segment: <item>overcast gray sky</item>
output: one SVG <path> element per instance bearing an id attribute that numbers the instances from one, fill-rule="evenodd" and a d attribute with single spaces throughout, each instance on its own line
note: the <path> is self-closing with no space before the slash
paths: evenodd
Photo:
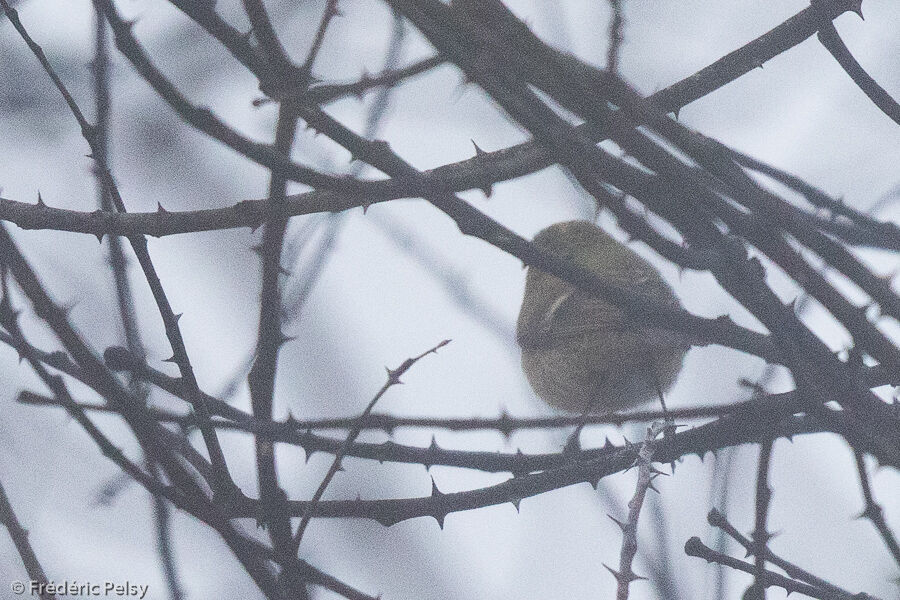
<path id="1" fill-rule="evenodd" d="M 398 415 L 480 416 L 548 414 L 521 374 L 518 351 L 510 339 L 525 277 L 519 261 L 482 242 L 463 237 L 447 217 L 420 201 L 399 201 L 351 211 L 334 226 L 334 248 L 308 301 L 295 311 L 279 367 L 276 413 L 309 416 L 356 415 L 384 382 L 384 366 L 395 366 L 448 337 L 454 342 L 420 362 L 378 407 Z M 613 476 L 600 494 L 581 484 L 522 501 L 519 514 L 509 505 L 449 515 L 442 531 L 432 519 L 414 519 L 389 528 L 367 521 L 314 521 L 301 548 L 304 558 L 361 589 L 392 599 L 606 598 L 614 592 L 614 579 L 599 565 L 618 563 L 620 533 L 605 513 L 622 518 L 635 474 Z M 15 396 L 21 389 L 43 389 L 10 348 L 1 349 L 0 477 L 51 578 L 147 583 L 153 600 L 167 597 L 155 549 L 151 506 L 146 492 L 128 484 L 109 506 L 96 501 L 118 472 L 61 410 L 17 406 Z M 866 99 L 814 37 L 680 112 L 683 124 L 798 175 L 863 211 L 899 190 L 900 129 Z M 776 552 L 850 590 L 897 598 L 896 567 L 868 522 L 851 520 L 863 507 L 850 450 L 834 436 L 818 435 L 775 444 L 771 529 L 782 532 L 771 544 Z M 267 172 L 183 124 L 118 55 L 114 56 L 112 163 L 126 203 L 131 211 L 228 206 L 242 199 L 266 197 Z M 252 247 L 260 236 L 245 229 L 150 239 L 150 251 L 180 321 L 201 387 L 217 394 L 242 373 L 256 340 L 259 269 Z M 7 21 L 0 20 L 0 179 L 4 198 L 34 202 L 38 193 L 51 205 L 93 211 L 96 200 L 86 145 L 59 95 Z M 639 91 L 649 94 L 702 68 L 809 5 L 802 0 L 762 3 L 738 0 L 627 0 L 621 72 Z M 463 86 L 456 68 L 444 65 L 394 90 L 376 135 L 419 169 L 470 158 L 473 141 L 489 152 L 528 139 L 475 85 Z M 141 17 L 134 31 L 163 69 L 195 103 L 207 105 L 232 126 L 258 140 L 271 141 L 276 108 L 250 105 L 260 94 L 251 76 L 186 17 L 162 0 L 118 1 L 121 12 Z M 58 301 L 76 303 L 72 317 L 98 351 L 121 340 L 105 242 L 83 234 L 15 231 L 15 236 Z M 670 556 L 685 598 L 706 598 L 714 570 L 680 550 L 689 536 L 715 539 L 704 517 L 711 506 L 711 472 L 727 461 L 723 452 L 716 461 L 687 458 L 649 501 L 661 504 L 667 517 Z M 590 203 L 559 168 L 495 185 L 489 201 L 479 192 L 462 194 L 480 209 L 528 238 L 549 223 L 588 215 Z M 92 107 L 90 77 L 92 15 L 89 1 L 22 0 L 18 3 L 23 21 L 85 108 Z M 382 68 L 393 19 L 381 1 L 344 0 L 314 73 L 326 80 L 350 80 Z M 182 515 L 175 516 L 175 552 L 189 598 L 262 598 L 213 531 Z M 601 67 L 605 61 L 609 10 L 605 1 L 508 1 L 542 38 Z M 866 0 L 865 21 L 846 13 L 835 25 L 857 59 L 894 97 L 900 96 L 900 9 L 892 0 Z M 763 362 L 735 351 L 711 347 L 692 350 L 668 403 L 675 407 L 743 399 L 738 379 L 760 377 Z M 390 466 L 350 458 L 325 497 L 405 497 L 429 494 L 432 481 L 422 466 Z M 640 243 L 631 246 L 656 264 L 688 309 L 703 316 L 730 315 L 741 324 L 761 328 L 704 273 L 680 273 Z M 459 434 L 437 431 L 441 446 L 464 449 L 553 451 L 565 441 L 565 433 Z M 268 2 L 289 52 L 301 61 L 323 2 Z M 728 513 L 743 532 L 751 530 L 756 447 L 734 450 Z M 281 480 L 292 498 L 309 498 L 332 459 L 319 453 L 306 465 L 301 451 L 279 448 Z M 165 335 L 146 285 L 135 271 L 134 283 L 150 364 L 174 375 Z M 304 130 L 298 136 L 295 158 L 338 173 L 350 170 L 348 153 Z M 252 442 L 245 435 L 225 434 L 226 452 L 246 492 L 256 494 Z M 288 232 L 295 243 L 315 224 L 314 244 L 295 254 L 294 273 L 306 272 L 330 224 L 316 215 L 294 219 Z M 895 530 L 900 527 L 900 475 L 883 468 L 873 474 L 874 490 Z M 443 492 L 477 488 L 507 477 L 434 467 L 429 474 Z M 331 104 L 331 114 L 361 132 L 374 95 Z M 0 580 L 23 579 L 24 570 L 7 536 L 0 534 Z M 634 436 L 638 429 L 593 427 L 583 434 L 585 446 Z M 814 307 L 806 315 L 835 350 L 847 341 Z M 403 47 L 402 64 L 431 54 L 427 42 L 411 29 Z M 218 0 L 219 11 L 242 30 L 248 28 L 237 0 Z M 395 440 L 425 446 L 433 432 L 400 429 Z M 894 256 L 863 254 L 878 273 L 898 267 Z M 53 339 L 28 315 L 29 332 L 49 350 Z M 642 547 L 659 547 L 649 518 L 642 522 Z M 728 574 L 730 597 L 738 597 L 750 578 Z M 119 439 L 128 439 L 120 421 L 99 419 Z M 242 381 L 233 402 L 249 408 L 248 388 Z M 633 598 L 654 598 L 650 585 L 636 583 Z M 797 291 L 773 274 L 779 292 L 789 300 Z M 789 377 L 778 372 L 771 390 L 791 389 Z M 895 202 L 877 216 L 896 221 Z M 619 235 L 608 215 L 598 222 Z M 94 399 L 88 391 L 75 387 L 83 401 Z M 648 572 L 640 552 L 636 572 Z M 169 406 L 161 393 L 152 401 Z"/>

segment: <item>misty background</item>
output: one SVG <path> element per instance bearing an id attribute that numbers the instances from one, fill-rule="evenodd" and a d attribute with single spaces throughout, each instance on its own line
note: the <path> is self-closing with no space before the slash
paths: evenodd
<path id="1" fill-rule="evenodd" d="M 532 393 L 520 369 L 513 332 L 526 274 L 517 260 L 480 241 L 462 236 L 450 219 L 421 200 L 398 200 L 336 215 L 295 216 L 289 224 L 283 263 L 293 273 L 284 286 L 292 340 L 282 348 L 278 369 L 275 417 L 356 416 L 386 380 L 384 371 L 450 337 L 452 343 L 419 362 L 380 402 L 377 410 L 398 415 L 453 417 L 553 414 Z M 598 493 L 584 483 L 523 500 L 518 512 L 509 504 L 447 515 L 442 531 L 431 517 L 407 520 L 389 528 L 368 520 L 314 520 L 301 547 L 301 557 L 364 591 L 391 599 L 611 598 L 616 582 L 600 564 L 617 564 L 621 535 L 606 513 L 623 518 L 636 474 L 629 472 L 605 479 Z M 62 409 L 16 404 L 18 391 L 44 388 L 12 349 L 0 346 L 0 478 L 51 580 L 126 581 L 150 585 L 149 599 L 166 598 L 149 494 L 122 476 Z M 857 208 L 895 222 L 900 216 L 900 129 L 868 101 L 814 37 L 679 112 L 681 123 L 799 176 Z M 863 508 L 852 451 L 836 435 L 817 434 L 775 442 L 771 480 L 772 550 L 843 587 L 897 599 L 897 568 L 869 522 L 853 519 Z M 113 52 L 110 161 L 129 212 L 224 207 L 267 196 L 268 172 L 182 122 L 117 53 Z M 246 376 L 255 346 L 261 269 L 253 247 L 263 231 L 244 229 L 148 238 L 151 255 L 179 320 L 201 389 L 249 410 Z M 86 144 L 59 94 L 7 20 L 0 18 L 0 180 L 3 197 L 65 208 L 94 211 L 98 200 Z M 378 90 L 332 103 L 327 112 L 362 133 L 374 107 L 384 103 L 375 135 L 417 168 L 426 169 L 472 157 L 476 145 L 491 152 L 529 139 L 474 85 L 466 85 L 455 66 L 441 65 L 380 96 Z M 642 94 L 649 94 L 706 66 L 808 6 L 807 2 L 627 0 L 620 72 Z M 705 523 L 709 508 L 720 507 L 742 531 L 752 530 L 756 445 L 680 462 L 673 477 L 658 480 L 641 523 L 637 573 L 661 553 L 677 576 L 681 598 L 711 598 L 717 567 L 684 555 L 683 543 L 694 534 L 711 544 L 717 533 Z M 252 105 L 261 95 L 252 76 L 200 28 L 164 0 L 125 0 L 117 3 L 158 66 L 196 104 L 208 106 L 229 125 L 257 141 L 272 141 L 277 107 Z M 56 301 L 73 307 L 71 317 L 98 353 L 123 341 L 108 258 L 108 239 L 73 233 L 20 230 L 8 227 Z M 489 200 L 479 191 L 460 194 L 481 210 L 526 238 L 557 220 L 594 217 L 594 203 L 556 166 L 495 186 Z M 19 0 L 20 17 L 88 114 L 92 108 L 93 9 L 89 0 Z M 382 70 L 395 27 L 393 14 L 381 1 L 343 0 L 313 72 L 320 80 L 345 82 Z M 482 487 L 509 477 L 446 467 L 383 464 L 348 457 L 325 498 L 399 498 L 428 495 L 433 481 L 443 493 Z M 212 529 L 173 510 L 174 553 L 187 598 L 260 598 L 264 597 Z M 507 1 L 543 40 L 600 67 L 605 63 L 610 8 L 604 1 Z M 692 349 L 667 403 L 679 407 L 746 399 L 751 392 L 738 382 L 764 376 L 763 360 L 711 345 Z M 866 0 L 864 21 L 849 12 L 834 23 L 856 58 L 895 98 L 900 92 L 900 7 L 890 0 Z M 461 433 L 402 428 L 392 435 L 400 443 L 467 449 L 546 452 L 560 450 L 569 431 Z M 689 311 L 709 318 L 729 313 L 740 325 L 763 329 L 705 273 L 680 272 L 639 242 L 630 246 L 656 264 Z M 267 5 L 289 54 L 301 61 L 325 3 L 269 1 Z M 291 498 L 310 498 L 333 457 L 279 445 L 279 480 Z M 132 259 L 132 282 L 149 364 L 176 376 L 161 321 L 146 284 Z M 300 129 L 293 158 L 324 170 L 342 174 L 362 167 L 326 138 Z M 238 485 L 250 496 L 257 495 L 252 436 L 226 431 L 221 436 Z M 900 528 L 900 473 L 871 470 L 874 493 L 894 531 Z M 642 437 L 642 426 L 588 426 L 581 437 L 584 447 Z M 8 535 L 0 535 L 0 585 L 27 577 Z M 407 23 L 398 61 L 403 66 L 434 53 L 428 43 Z M 849 339 L 812 306 L 804 315 L 836 351 Z M 22 324 L 35 346 L 58 349 L 53 336 L 26 310 Z M 137 451 L 120 418 L 97 416 L 102 428 L 135 456 Z M 237 0 L 219 0 L 216 10 L 242 31 L 250 28 Z M 879 274 L 898 269 L 896 257 L 872 251 L 860 254 Z M 753 578 L 726 570 L 726 597 L 737 599 Z M 769 392 L 793 389 L 786 370 L 765 373 Z M 656 598 L 652 585 L 632 584 L 633 598 Z M 152 406 L 182 406 L 154 388 Z M 790 281 L 775 281 L 784 300 L 798 296 Z M 651 515 L 664 514 L 666 540 L 661 541 Z M 95 400 L 89 389 L 72 384 L 77 400 Z M 607 213 L 598 222 L 624 239 Z M 362 440 L 388 440 L 382 432 L 366 432 Z M 315 598 L 337 597 L 317 588 Z"/>

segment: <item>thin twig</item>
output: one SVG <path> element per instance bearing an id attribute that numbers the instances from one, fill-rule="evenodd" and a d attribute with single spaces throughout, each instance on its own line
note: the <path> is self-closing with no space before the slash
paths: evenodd
<path id="1" fill-rule="evenodd" d="M 282 247 L 287 222 L 280 212 L 288 181 L 273 169 L 269 185 L 269 199 L 273 218 L 265 226 L 260 251 L 262 263 L 262 278 L 256 358 L 248 376 L 253 415 L 259 419 L 271 420 L 279 350 L 287 340 L 283 332 L 281 319 L 282 301 L 280 280 L 283 270 L 281 263 Z M 263 512 L 259 521 L 267 524 L 276 551 L 286 557 L 296 555 L 289 550 L 291 535 L 290 521 L 283 511 L 282 506 L 285 495 L 278 482 L 273 443 L 265 438 L 256 437 L 257 476 Z M 281 154 L 290 155 L 297 129 L 297 116 L 292 104 L 285 103 L 280 106 L 274 145 Z"/>
<path id="2" fill-rule="evenodd" d="M 852 596 L 826 591 L 792 579 L 771 571 L 764 571 L 762 584 L 766 587 L 781 587 L 790 594 L 796 592 L 814 598 L 822 600 L 860 600 L 871 597 L 867 595 Z M 688 556 L 696 557 L 751 574 L 755 572 L 755 566 L 715 551 L 703 544 L 698 537 L 691 537 L 685 545 L 685 551 Z"/>
<path id="3" fill-rule="evenodd" d="M 765 570 L 766 553 L 768 541 L 771 536 L 767 529 L 767 520 L 772 492 L 768 484 L 769 472 L 773 447 L 773 441 L 767 440 L 760 445 L 760 451 L 756 481 L 755 520 L 755 526 L 752 535 L 755 559 L 754 563 L 755 577 L 753 586 L 754 590 L 754 598 L 765 600 L 766 590 L 763 581 Z"/>
<path id="4" fill-rule="evenodd" d="M 413 228 L 405 227 L 399 222 L 382 213 L 370 213 L 366 220 L 375 224 L 377 229 L 388 236 L 394 243 L 396 248 L 423 266 L 429 274 L 443 284 L 448 296 L 476 322 L 502 342 L 511 344 L 515 339 L 514 329 L 509 323 L 508 318 L 479 298 L 465 275 L 440 252 L 430 245 L 423 236 L 418 235 Z"/>
<path id="5" fill-rule="evenodd" d="M 285 315 L 294 319 L 300 313 L 328 263 L 345 220 L 346 214 L 328 214 L 321 243 L 310 264 L 301 275 L 295 278 L 300 284 L 285 293 Z M 376 137 L 381 122 L 389 109 L 392 87 L 383 87 L 375 97 L 367 113 L 363 136 L 369 138 Z M 393 69 L 401 58 L 405 39 L 405 28 L 401 19 L 395 19 L 393 30 L 384 66 L 385 70 Z M 335 16 L 336 4 L 327 6 L 319 31 L 324 32 L 329 22 Z M 358 177 L 366 167 L 365 163 L 354 160 L 349 171 L 350 177 Z M 305 64 L 311 66 L 317 54 L 313 50 L 321 45 L 314 43 Z"/>
<path id="6" fill-rule="evenodd" d="M 56 600 L 57 596 L 47 590 L 48 580 L 44 570 L 30 542 L 27 531 L 21 525 L 15 513 L 3 486 L 0 481 L 0 524 L 4 525 L 8 532 L 24 565 L 29 576 L 29 582 L 13 582 L 13 592 L 19 595 L 27 594 L 31 595 L 35 593 L 43 600 Z M 23 586 L 20 591 L 16 589 L 17 584 Z"/>
<path id="7" fill-rule="evenodd" d="M 618 571 L 604 564 L 605 568 L 613 575 L 617 582 L 616 600 L 627 600 L 629 595 L 629 587 L 633 581 L 646 578 L 636 575 L 632 568 L 634 558 L 637 552 L 637 533 L 638 521 L 643 505 L 647 490 L 653 488 L 652 481 L 660 472 L 653 467 L 652 462 L 656 438 L 663 433 L 666 426 L 659 421 L 648 427 L 645 439 L 637 451 L 637 455 L 634 462 L 638 467 L 638 476 L 634 494 L 628 504 L 629 510 L 627 520 L 623 523 L 609 516 L 622 529 L 623 535 Z"/>
<path id="8" fill-rule="evenodd" d="M 333 19 L 341 14 L 338 8 L 338 0 L 326 0 L 326 5 L 322 17 L 307 54 L 306 58 L 300 68 L 300 80 L 303 85 L 308 86 L 311 80 L 314 64 L 320 52 L 325 39 L 326 32 Z"/>
<path id="9" fill-rule="evenodd" d="M 623 6 L 624 0 L 608 0 L 612 12 L 612 16 L 608 34 L 609 42 L 606 69 L 613 73 L 618 73 L 620 68 L 620 53 L 623 40 L 624 17 L 623 16 L 624 8 Z"/>
<path id="10" fill-rule="evenodd" d="M 818 577 L 796 565 L 791 563 L 777 555 L 768 547 L 761 547 L 752 540 L 741 534 L 726 518 L 723 514 L 716 509 L 712 509 L 708 514 L 707 519 L 708 523 L 739 543 L 746 551 L 748 556 L 757 557 L 761 554 L 768 561 L 785 571 L 790 577 L 809 584 L 809 585 L 839 594 L 852 595 L 851 593 L 823 579 Z"/>
<path id="11" fill-rule="evenodd" d="M 243 0 L 243 6 L 252 26 L 252 31 L 266 57 L 269 68 L 273 70 L 272 77 L 282 77 L 288 74 L 294 68 L 291 61 L 276 33 L 267 10 L 262 0 Z"/>
<path id="12" fill-rule="evenodd" d="M 844 43 L 833 24 L 829 22 L 819 29 L 817 36 L 822 45 L 826 48 L 854 82 L 879 109 L 900 126 L 900 104 L 889 95 L 886 90 L 873 79 L 858 62 Z"/>
<path id="13" fill-rule="evenodd" d="M 362 96 L 373 88 L 384 87 L 394 87 L 420 74 L 425 73 L 444 63 L 443 59 L 439 56 L 432 56 L 415 62 L 403 68 L 386 69 L 377 75 L 371 76 L 364 76 L 358 80 L 347 83 L 323 84 L 313 86 L 298 98 L 302 102 L 322 105 L 347 96 Z"/>
<path id="14" fill-rule="evenodd" d="M 335 455 L 334 459 L 328 471 L 311 499 L 302 513 L 302 518 L 294 537 L 293 541 L 294 551 L 298 548 L 308 525 L 314 514 L 315 508 L 321 499 L 330 482 L 341 467 L 341 463 L 349 448 L 363 430 L 360 426 L 350 429 L 342 446 Z M 397 369 L 387 369 L 388 376 L 386 382 L 370 401 L 360 415 L 360 421 L 364 420 L 371 412 L 375 405 L 390 388 L 401 383 L 400 378 L 417 362 L 424 357 L 432 353 L 436 353 L 439 349 L 448 344 L 451 340 L 444 340 L 432 348 L 415 357 L 406 359 Z"/>
<path id="15" fill-rule="evenodd" d="M 733 470 L 736 452 L 729 450 L 714 455 L 711 464 L 711 470 L 712 484 L 711 488 L 712 504 L 722 506 L 725 510 L 729 505 L 729 493 L 734 475 Z M 717 565 L 714 575 L 716 584 L 708 591 L 714 591 L 712 596 L 703 596 L 707 600 L 726 600 L 725 590 L 726 586 L 726 569 L 721 565 Z M 726 553 L 728 546 L 728 536 L 720 529 L 715 541 L 715 550 L 721 553 Z"/>

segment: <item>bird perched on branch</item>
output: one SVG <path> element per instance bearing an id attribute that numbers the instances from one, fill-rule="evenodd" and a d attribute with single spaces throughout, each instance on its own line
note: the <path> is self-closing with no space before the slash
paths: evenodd
<path id="1" fill-rule="evenodd" d="M 557 277 L 529 266 L 524 296 L 517 323 L 517 341 L 522 350 L 522 368 L 536 394 L 551 406 L 571 412 L 608 412 L 630 408 L 661 396 L 678 377 L 688 345 L 675 333 L 641 324 L 640 318 L 629 317 L 626 311 L 597 294 L 583 291 Z M 676 307 L 680 305 L 674 293 L 651 264 L 587 220 L 553 224 L 537 234 L 533 242 L 542 252 L 569 261 L 602 277 L 611 284 L 654 301 Z"/>

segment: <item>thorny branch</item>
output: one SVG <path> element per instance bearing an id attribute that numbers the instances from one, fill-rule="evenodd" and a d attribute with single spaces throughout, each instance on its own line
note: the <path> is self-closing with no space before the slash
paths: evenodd
<path id="1" fill-rule="evenodd" d="M 316 507 L 332 479 L 341 467 L 341 462 L 362 430 L 361 425 L 351 428 L 342 444 L 335 454 L 332 463 L 302 515 L 301 522 L 294 537 L 293 544 L 294 552 L 299 547 Z M 429 354 L 436 353 L 439 349 L 448 344 L 451 340 L 443 340 L 432 348 L 415 357 L 406 359 L 400 366 L 394 369 L 387 368 L 388 377 L 384 384 L 370 401 L 360 415 L 359 419 L 360 423 L 370 414 L 376 404 L 387 391 L 391 387 L 402 383 L 400 379 L 415 363 Z"/>
<path id="2" fill-rule="evenodd" d="M 129 241 L 151 289 L 164 324 L 166 333 L 173 351 L 172 361 L 178 365 L 186 388 L 195 410 L 205 422 L 208 418 L 208 411 L 199 395 L 199 389 L 178 323 L 181 315 L 176 315 L 172 309 L 165 291 L 150 257 L 146 240 L 143 236 L 132 236 Z M 118 212 L 125 212 L 125 205 L 105 158 L 105 149 L 102 136 L 98 137 L 98 127 L 89 123 L 46 57 L 42 49 L 30 36 L 19 19 L 18 14 L 5 0 L 0 0 L 0 5 L 19 34 L 38 59 L 48 76 L 63 96 L 70 110 L 80 126 L 82 134 L 92 150 L 92 157 L 97 164 L 96 172 L 102 183 L 104 192 L 110 199 Z M 216 490 L 227 495 L 240 494 L 230 475 L 216 432 L 201 422 L 200 427 L 213 465 L 214 485 Z M 98 235 L 98 240 L 102 240 L 102 235 Z"/>
<path id="3" fill-rule="evenodd" d="M 48 579 L 40 561 L 37 556 L 28 538 L 28 532 L 23 528 L 14 511 L 2 483 L 0 483 L 0 522 L 7 530 L 25 567 L 31 581 L 44 585 L 48 584 Z M 56 600 L 57 595 L 42 590 L 39 594 L 41 600 Z M 46 590 L 46 586 L 41 589 Z"/>
<path id="4" fill-rule="evenodd" d="M 754 555 L 753 565 L 711 550 L 692 537 L 686 552 L 752 574 L 758 598 L 772 585 L 818 598 L 858 598 L 774 555 L 767 545 L 768 476 L 774 439 L 830 431 L 846 440 L 855 454 L 865 511 L 899 565 L 900 548 L 875 500 L 864 461 L 867 453 L 882 465 L 900 467 L 900 412 L 870 391 L 880 384 L 897 384 L 900 349 L 870 313 L 900 319 L 900 300 L 889 278 L 879 277 L 854 251 L 861 247 L 900 250 L 900 230 L 837 200 L 810 183 L 695 132 L 668 117 L 815 35 L 878 109 L 900 124 L 897 102 L 867 74 L 840 39 L 832 21 L 848 11 L 862 15 L 860 0 L 817 0 L 776 27 L 683 80 L 643 99 L 620 76 L 624 2 L 613 0 L 607 68 L 601 71 L 547 45 L 498 0 L 386 0 L 386 4 L 419 30 L 436 51 L 421 60 L 352 81 L 320 81 L 312 74 L 333 20 L 341 14 L 338 0 L 328 0 L 302 63 L 293 63 L 262 0 L 242 1 L 252 31 L 243 34 L 218 14 L 215 2 L 170 1 L 256 77 L 264 97 L 253 104 L 278 103 L 279 115 L 274 144 L 255 141 L 189 98 L 163 74 L 111 0 L 94 0 L 112 29 L 119 52 L 180 119 L 270 172 L 268 198 L 194 211 L 127 213 L 109 165 L 106 149 L 108 96 L 102 18 L 97 21 L 98 53 L 94 64 L 99 113 L 96 124 L 88 121 L 39 45 L 30 37 L 9 0 L 0 0 L 3 11 L 62 95 L 90 147 L 101 192 L 101 211 L 84 212 L 0 198 L 0 218 L 26 228 L 108 235 L 127 348 L 109 347 L 102 361 L 49 294 L 5 228 L 0 228 L 3 286 L 0 341 L 18 350 L 51 394 L 23 391 L 20 403 L 61 405 L 85 430 L 101 452 L 163 504 L 169 502 L 216 530 L 268 599 L 305 598 L 307 585 L 319 585 L 352 600 L 372 598 L 296 557 L 311 518 L 366 518 L 388 525 L 426 515 L 442 524 L 448 514 L 522 499 L 638 467 L 638 483 L 626 523 L 617 577 L 619 598 L 627 597 L 637 545 L 636 529 L 643 498 L 653 476 L 651 461 L 667 462 L 739 444 L 760 444 L 755 529 L 748 540 L 717 513 L 709 519 Z M 373 413 L 376 403 L 414 363 L 446 342 L 388 372 L 388 379 L 359 417 L 274 420 L 279 349 L 285 341 L 281 278 L 290 276 L 281 263 L 285 229 L 291 216 L 341 212 L 401 198 L 421 198 L 453 220 L 461 231 L 622 307 L 636 322 L 674 329 L 695 346 L 717 342 L 789 367 L 797 389 L 783 394 L 760 394 L 740 403 L 586 417 L 417 418 Z M 712 319 L 655 304 L 567 261 L 548 255 L 457 195 L 533 173 L 554 164 L 563 167 L 599 207 L 608 208 L 623 229 L 680 267 L 708 272 L 769 331 L 762 334 L 736 325 L 727 317 Z M 199 389 L 178 323 L 150 257 L 145 237 L 264 226 L 260 251 L 263 267 L 256 357 L 249 375 L 252 412 L 241 410 Z M 337 99 L 393 87 L 436 69 L 458 69 L 532 138 L 524 143 L 423 172 L 369 132 L 360 135 L 322 108 Z M 713 420 L 658 440 L 652 426 L 644 443 L 542 454 L 484 452 L 357 441 L 363 430 L 405 427 L 494 430 L 506 436 L 520 429 L 653 420 L 661 417 Z M 511 473 L 507 482 L 446 494 L 433 485 L 427 498 L 322 500 L 325 492 L 346 457 Z M 130 241 L 162 319 L 180 376 L 170 377 L 147 365 L 140 343 L 119 235 Z M 388 178 L 368 180 L 326 173 L 293 159 L 291 150 L 298 122 L 319 132 Z M 278 483 L 275 444 L 289 444 L 334 454 L 330 468 L 309 501 L 289 499 Z M 852 339 L 849 358 L 834 352 L 768 284 L 769 272 L 782 273 L 821 305 Z M 219 430 L 243 431 L 255 437 L 260 499 L 247 498 L 232 481 L 218 437 Z M 8 290 L 13 281 L 65 350 L 42 352 L 25 338 Z M 128 458 L 87 416 L 96 411 L 123 417 L 149 459 L 146 470 Z M 146 408 L 142 386 L 154 386 L 186 402 L 191 411 Z M 239 531 L 232 520 L 255 517 L 270 527 L 271 547 Z M 16 544 L 34 580 L 47 579 L 19 534 Z M 758 184 L 749 174 L 760 174 L 803 197 L 790 200 Z M 103 403 L 75 400 L 65 378 L 83 382 Z M 18 528 L 1 487 L 0 513 L 14 537 Z M 210 459 L 192 447 L 186 435 L 199 428 Z M 609 138 L 629 155 L 621 159 L 597 144 Z M 289 181 L 307 184 L 311 190 L 287 195 Z M 339 439 L 312 432 L 321 429 L 346 429 Z M 578 126 L 559 116 L 558 106 L 580 119 Z M 125 387 L 113 372 L 126 371 L 133 384 Z M 846 285 L 866 298 L 861 305 L 846 292 Z M 766 562 L 785 570 L 787 577 L 766 570 Z M 290 517 L 301 517 L 297 533 L 291 533 Z"/>
<path id="5" fill-rule="evenodd" d="M 762 584 L 766 587 L 779 587 L 785 590 L 789 594 L 795 592 L 814 598 L 822 600 L 875 600 L 872 596 L 865 594 L 850 595 L 817 588 L 771 571 L 765 570 L 762 574 Z M 733 558 L 715 551 L 704 545 L 698 537 L 692 537 L 685 543 L 685 551 L 687 555 L 724 565 L 737 570 L 752 574 L 756 571 L 754 565 Z"/>
<path id="6" fill-rule="evenodd" d="M 709 513 L 707 519 L 709 524 L 720 529 L 737 542 L 746 550 L 748 556 L 752 555 L 756 558 L 762 557 L 783 570 L 792 578 L 833 593 L 851 596 L 852 594 L 814 575 L 776 555 L 766 546 L 762 546 L 743 536 L 717 509 L 712 509 Z M 754 562 L 754 586 L 762 586 L 766 571 Z"/>
<path id="7" fill-rule="evenodd" d="M 652 461 L 654 450 L 654 444 L 657 437 L 662 434 L 665 426 L 659 421 L 648 427 L 645 439 L 636 453 L 635 464 L 638 468 L 638 476 L 634 494 L 628 505 L 628 514 L 626 522 L 621 522 L 610 516 L 613 521 L 621 528 L 623 537 L 618 570 L 604 565 L 617 581 L 616 600 L 627 600 L 629 596 L 629 589 L 632 582 L 644 578 L 635 574 L 632 568 L 638 547 L 637 536 L 637 530 L 638 522 L 646 494 L 649 489 L 655 490 L 652 483 L 655 478 L 662 473 L 652 466 Z"/>

